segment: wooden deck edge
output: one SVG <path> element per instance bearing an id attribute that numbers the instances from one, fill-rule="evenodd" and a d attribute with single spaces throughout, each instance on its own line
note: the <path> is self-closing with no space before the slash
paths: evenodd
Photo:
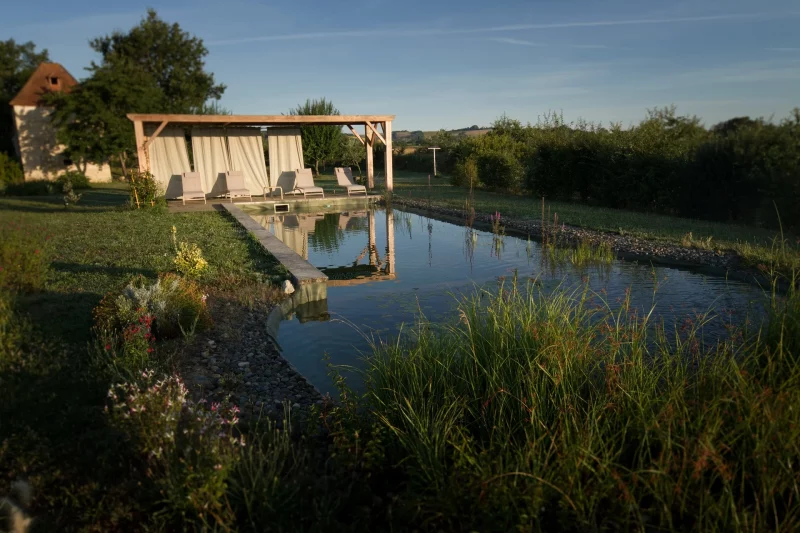
<path id="1" fill-rule="evenodd" d="M 305 292 L 312 289 L 304 285 L 320 284 L 320 287 L 314 287 L 314 299 L 322 299 L 326 297 L 326 291 L 328 276 L 315 267 L 278 239 L 235 204 L 221 204 L 224 209 L 245 229 L 254 235 L 256 239 L 265 250 L 276 258 L 288 271 L 296 288 L 301 289 Z"/>

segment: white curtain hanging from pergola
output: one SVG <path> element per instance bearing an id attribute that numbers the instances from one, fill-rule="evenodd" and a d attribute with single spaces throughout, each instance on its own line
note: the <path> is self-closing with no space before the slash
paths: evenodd
<path id="1" fill-rule="evenodd" d="M 294 181 L 294 171 L 304 168 L 301 133 L 299 128 L 271 127 L 267 129 L 269 153 L 269 178 L 272 186 L 282 186 L 285 192 L 290 189 Z"/>
<path id="2" fill-rule="evenodd" d="M 193 128 L 191 132 L 193 155 L 195 170 L 201 177 L 203 190 L 207 197 L 218 197 L 226 194 L 225 172 L 231 169 L 224 128 Z"/>
<path id="3" fill-rule="evenodd" d="M 148 147 L 148 153 L 151 172 L 156 181 L 160 184 L 164 191 L 167 199 L 174 199 L 182 197 L 181 173 L 191 171 L 184 130 L 178 127 L 165 127 L 157 137 L 151 141 Z M 154 124 L 145 127 L 145 135 L 150 139 L 159 125 Z"/>
<path id="4" fill-rule="evenodd" d="M 227 133 L 230 161 L 230 170 L 238 170 L 243 172 L 246 186 L 252 195 L 262 194 L 265 186 L 269 185 L 269 179 L 267 173 L 266 162 L 264 154 L 262 136 L 260 128 L 237 127 L 239 128 L 228 128 Z"/>

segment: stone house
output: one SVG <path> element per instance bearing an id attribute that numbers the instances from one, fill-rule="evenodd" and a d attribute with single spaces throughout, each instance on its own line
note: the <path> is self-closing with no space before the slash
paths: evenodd
<path id="1" fill-rule="evenodd" d="M 22 164 L 25 180 L 53 180 L 70 170 L 83 170 L 90 181 L 111 181 L 110 167 L 106 164 L 100 165 L 88 164 L 86 169 L 79 169 L 74 162 L 64 155 L 64 146 L 57 143 L 55 130 L 49 118 L 52 108 L 45 105 L 43 95 L 55 91 L 68 91 L 78 83 L 72 75 L 59 63 L 41 63 L 19 92 L 10 102 L 13 109 L 15 132 L 14 144 Z"/>

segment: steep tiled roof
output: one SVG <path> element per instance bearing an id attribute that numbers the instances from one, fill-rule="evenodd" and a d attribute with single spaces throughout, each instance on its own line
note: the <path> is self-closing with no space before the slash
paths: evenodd
<path id="1" fill-rule="evenodd" d="M 45 93 L 55 91 L 69 91 L 73 86 L 77 85 L 77 81 L 73 77 L 63 66 L 57 63 L 42 63 L 37 68 L 17 95 L 10 101 L 10 105 L 15 106 L 36 106 L 41 103 L 42 97 Z"/>

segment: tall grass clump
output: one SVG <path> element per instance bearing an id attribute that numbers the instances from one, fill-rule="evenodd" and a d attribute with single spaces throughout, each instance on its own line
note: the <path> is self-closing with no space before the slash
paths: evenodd
<path id="1" fill-rule="evenodd" d="M 381 346 L 368 361 L 366 401 L 396 439 L 386 448 L 391 461 L 401 466 L 408 480 L 408 503 L 419 512 L 421 521 L 441 530 L 534 530 L 589 531 L 609 530 L 788 531 L 800 528 L 800 486 L 796 461 L 800 454 L 800 368 L 797 364 L 800 351 L 800 297 L 774 298 L 770 328 L 760 332 L 738 331 L 713 346 L 702 343 L 702 321 L 688 322 L 669 335 L 663 324 L 654 324 L 627 301 L 615 312 L 585 287 L 546 294 L 531 286 L 503 285 L 497 293 L 481 292 L 460 304 L 458 325 L 436 330 L 422 320 L 412 340 Z"/>

